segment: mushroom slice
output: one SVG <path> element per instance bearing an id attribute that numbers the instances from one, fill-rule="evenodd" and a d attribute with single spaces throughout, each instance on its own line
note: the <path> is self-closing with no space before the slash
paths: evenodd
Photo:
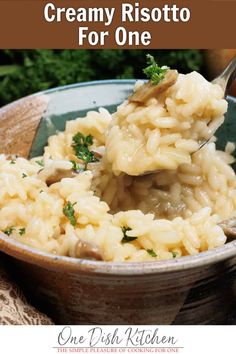
<path id="1" fill-rule="evenodd" d="M 47 177 L 45 181 L 48 187 L 53 184 L 56 183 L 60 182 L 62 179 L 67 178 L 73 178 L 78 174 L 73 170 L 65 170 L 57 168 L 58 169 L 55 169 L 53 173 Z"/>
<path id="2" fill-rule="evenodd" d="M 18 158 L 18 155 L 14 154 L 6 154 L 5 157 L 6 155 L 6 160 L 10 161 L 14 160 Z"/>
<path id="3" fill-rule="evenodd" d="M 102 158 L 102 154 L 98 151 L 94 150 L 92 151 L 93 153 L 95 158 L 99 160 Z"/>
<path id="4" fill-rule="evenodd" d="M 226 236 L 232 238 L 236 239 L 236 218 L 234 217 L 229 219 L 228 219 L 219 223 L 219 225 L 223 230 Z"/>
<path id="5" fill-rule="evenodd" d="M 129 97 L 129 101 L 141 104 L 147 102 L 150 98 L 155 97 L 163 92 L 176 83 L 176 82 L 178 78 L 178 72 L 175 70 L 168 70 L 165 75 L 165 77 L 159 84 L 155 85 L 150 81 L 147 83 L 143 85 L 135 92 Z"/>
<path id="6" fill-rule="evenodd" d="M 45 162 L 45 167 L 41 169 L 38 173 L 38 178 L 45 182 L 47 186 L 51 186 L 52 184 L 60 182 L 63 178 L 74 178 L 79 172 L 75 171 L 72 167 L 73 167 L 73 165 L 71 161 L 58 160 L 49 160 Z"/>
<path id="7" fill-rule="evenodd" d="M 100 248 L 95 243 L 89 242 L 82 240 L 80 240 L 76 243 L 75 248 L 75 256 L 78 258 L 93 260 L 103 261 L 103 257 Z"/>

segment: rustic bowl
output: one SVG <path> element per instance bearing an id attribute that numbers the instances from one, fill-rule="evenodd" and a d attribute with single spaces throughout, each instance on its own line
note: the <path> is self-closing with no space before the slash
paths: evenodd
<path id="1" fill-rule="evenodd" d="M 91 261 L 53 255 L 41 252 L 19 243 L 0 233 L 0 244 L 1 256 L 9 272 L 11 272 L 24 290 L 28 300 L 52 317 L 57 324 L 228 324 L 233 322 L 233 318 L 236 313 L 236 241 L 230 242 L 222 247 L 196 255 L 168 261 L 137 263 L 111 263 Z M 61 88 L 30 96 L 0 109 L 0 122 L 1 153 L 9 153 L 34 156 L 41 154 L 48 137 L 57 130 L 63 130 L 66 120 L 82 116 L 89 110 L 104 106 L 111 111 L 128 96 L 134 82 L 130 80 L 85 83 Z M 234 131 L 236 131 L 236 100 L 229 97 L 229 109 L 226 122 L 219 132 L 219 145 L 222 149 L 227 140 L 234 141 Z"/>

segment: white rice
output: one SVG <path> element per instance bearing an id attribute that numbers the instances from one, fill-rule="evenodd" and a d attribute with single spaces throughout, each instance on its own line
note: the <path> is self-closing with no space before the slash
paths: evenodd
<path id="1" fill-rule="evenodd" d="M 89 112 L 85 118 L 67 122 L 65 131 L 50 137 L 43 157 L 28 161 L 19 157 L 11 163 L 5 155 L 0 155 L 0 231 L 12 230 L 9 236 L 23 243 L 44 251 L 60 255 L 78 257 L 77 251 L 78 241 L 84 241 L 96 246 L 105 261 L 148 261 L 170 259 L 187 255 L 193 255 L 222 245 L 226 242 L 226 238 L 218 223 L 235 215 L 236 205 L 236 176 L 230 165 L 234 160 L 231 155 L 234 149 L 234 144 L 228 144 L 225 152 L 217 151 L 213 142 L 191 155 L 198 147 L 197 140 L 208 138 L 216 127 L 223 121 L 222 117 L 227 107 L 226 101 L 222 99 L 222 92 L 219 87 L 211 85 L 196 72 L 186 76 L 180 75 L 178 82 L 157 100 L 151 100 L 146 107 L 138 107 L 132 103 L 125 102 L 112 117 L 107 110 L 101 109 L 97 112 Z M 92 149 L 103 156 L 99 162 L 89 164 L 89 170 L 79 173 L 75 178 L 65 178 L 47 187 L 46 180 L 58 168 L 70 171 L 72 165 L 70 160 L 78 161 L 71 146 L 73 137 L 78 132 L 87 135 L 91 134 L 94 139 Z M 64 215 L 63 209 L 69 201 L 73 205 L 76 225 L 72 225 L 69 219 Z M 156 169 L 160 171 L 149 175 L 135 177 L 124 173 L 137 174 Z M 126 233 L 127 238 L 134 237 L 128 242 L 122 242 Z M 209 117 L 213 123 L 209 123 Z"/>
<path id="2" fill-rule="evenodd" d="M 176 83 L 156 98 L 152 98 L 146 103 L 142 105 L 134 102 L 127 101 L 122 104 L 114 115 L 111 126 L 108 132 L 106 140 L 106 153 L 108 161 L 112 164 L 112 169 L 115 175 L 125 172 L 129 175 L 139 175 L 149 171 L 153 171 L 165 169 L 175 169 L 182 163 L 191 163 L 191 153 L 197 150 L 202 142 L 209 139 L 224 120 L 224 114 L 227 110 L 227 103 L 224 99 L 224 93 L 220 86 L 212 84 L 206 80 L 196 71 L 186 75 L 179 75 Z M 135 88 L 140 90 L 140 83 Z"/>

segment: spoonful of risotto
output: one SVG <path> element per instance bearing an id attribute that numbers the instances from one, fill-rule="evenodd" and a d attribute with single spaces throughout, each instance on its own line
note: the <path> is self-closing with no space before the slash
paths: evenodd
<path id="1" fill-rule="evenodd" d="M 129 175 L 137 176 L 162 170 L 176 170 L 181 163 L 191 163 L 191 155 L 198 150 L 211 139 L 217 129 L 224 121 L 224 115 L 227 110 L 227 103 L 225 99 L 229 87 L 236 75 L 236 56 L 221 75 L 212 82 L 208 82 L 202 75 L 196 72 L 184 75 L 165 66 L 160 68 L 154 58 L 148 54 L 148 65 L 144 72 L 150 80 L 146 83 L 137 82 L 133 94 L 118 108 L 106 137 L 106 156 L 112 167 L 114 174 L 118 175 L 123 172 Z"/>

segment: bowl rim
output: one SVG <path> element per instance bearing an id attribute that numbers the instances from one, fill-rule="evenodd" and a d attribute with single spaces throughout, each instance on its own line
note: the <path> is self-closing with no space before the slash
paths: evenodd
<path id="1" fill-rule="evenodd" d="M 148 81 L 145 79 L 140 79 L 136 78 L 138 79 L 115 79 L 97 80 L 82 82 L 66 85 L 55 87 L 30 94 L 13 101 L 1 107 L 0 108 L 0 112 L 6 109 L 8 109 L 17 104 L 20 103 L 26 99 L 36 96 L 46 95 L 49 94 L 63 91 L 71 89 L 75 89 L 81 87 L 92 86 L 106 84 L 133 84 L 138 81 Z M 226 99 L 228 100 L 228 99 L 232 101 L 236 104 L 236 97 L 235 97 L 231 95 L 227 95 Z"/>
<path id="2" fill-rule="evenodd" d="M 31 247 L 13 239 L 0 232 L 0 251 L 1 251 L 20 260 L 26 261 L 28 263 L 38 265 L 44 268 L 55 270 L 63 270 L 64 272 L 68 272 L 94 273 L 104 275 L 120 275 L 127 276 L 155 274 L 182 271 L 208 266 L 236 257 L 236 240 L 227 243 L 220 247 L 199 253 L 200 254 L 186 256 L 175 259 L 155 261 L 137 262 L 117 262 L 95 261 L 51 254 Z"/>
<path id="3" fill-rule="evenodd" d="M 59 269 L 65 272 L 71 272 L 92 273 L 104 275 L 143 276 L 150 274 L 164 273 L 182 271 L 207 266 L 227 260 L 236 256 L 236 240 L 232 241 L 214 249 L 202 252 L 196 255 L 186 256 L 175 259 L 157 261 L 135 262 L 115 262 L 95 261 L 51 254 L 26 245 L 13 239 L 1 232 L 0 233 L 0 251 L 7 254 L 12 257 L 26 262 L 32 264 L 38 265 L 45 268 L 57 270 Z M 26 99 L 33 96 L 53 93 L 81 87 L 91 86 L 105 84 L 130 84 L 135 83 L 138 79 L 113 79 L 111 80 L 101 80 L 78 83 L 53 88 L 30 95 L 17 100 L 7 105 L 0 108 L 0 111 L 8 109 Z M 226 97 L 236 104 L 236 98 L 232 96 Z"/>
<path id="4" fill-rule="evenodd" d="M 52 88 L 42 91 L 38 92 L 41 93 L 51 93 L 63 91 L 80 87 L 93 86 L 105 84 L 133 84 L 137 81 L 140 80 L 145 82 L 148 80 L 144 79 L 106 79 L 104 80 L 95 80 L 82 82 L 66 85 Z"/>

